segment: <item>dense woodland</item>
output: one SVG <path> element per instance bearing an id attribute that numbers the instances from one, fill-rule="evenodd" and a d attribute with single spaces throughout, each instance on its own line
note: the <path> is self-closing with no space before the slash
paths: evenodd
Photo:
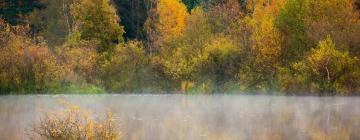
<path id="1" fill-rule="evenodd" d="M 40 93 L 172 93 L 256 93 L 292 95 L 360 95 L 360 2 L 352 0 L 160 0 L 6 0 L 0 2 L 0 93 L 5 94 Z"/>

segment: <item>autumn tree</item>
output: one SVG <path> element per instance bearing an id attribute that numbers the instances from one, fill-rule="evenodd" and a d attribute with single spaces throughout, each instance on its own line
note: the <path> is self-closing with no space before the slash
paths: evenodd
<path id="1" fill-rule="evenodd" d="M 186 10 L 185 5 L 178 0 L 159 0 L 159 2 L 157 8 L 159 16 L 158 27 L 161 34 L 165 42 L 171 38 L 175 38 L 181 36 L 185 27 L 185 19 L 188 14 Z"/>
<path id="2" fill-rule="evenodd" d="M 224 2 L 214 3 L 215 4 L 211 6 L 208 13 L 209 13 L 209 21 L 212 26 L 212 30 L 217 33 L 227 33 L 231 32 L 233 28 L 236 24 L 243 16 L 243 14 L 240 3 L 239 4 L 238 0 L 225 0 Z"/>
<path id="3" fill-rule="evenodd" d="M 114 51 L 114 53 L 111 59 L 102 64 L 101 68 L 102 72 L 101 75 L 104 80 L 103 85 L 111 92 L 135 92 L 133 91 L 141 92 L 151 81 L 147 78 L 150 76 L 148 72 L 149 68 L 149 60 L 145 54 L 142 42 L 133 41 L 129 41 L 129 42 L 122 44 L 117 45 Z"/>
<path id="4" fill-rule="evenodd" d="M 341 48 L 345 50 L 351 49 L 351 53 L 355 52 L 356 47 L 359 43 L 358 39 L 356 39 L 360 34 L 359 13 L 354 9 L 354 0 L 333 0 L 327 1 L 305 0 L 288 0 L 281 11 L 277 21 L 279 27 L 285 37 L 285 46 L 283 52 L 284 58 L 291 61 L 299 59 L 311 48 L 315 46 L 317 42 L 328 35 L 331 35 L 335 43 L 342 47 L 348 47 L 346 48 Z"/>
<path id="5" fill-rule="evenodd" d="M 116 44 L 123 42 L 123 38 L 124 30 L 120 23 L 119 18 L 114 7 L 109 3 L 109 0 L 80 0 L 75 2 L 72 6 L 71 14 L 74 16 L 75 31 L 74 36 L 78 36 L 82 39 L 87 40 L 96 40 L 99 42 L 100 48 L 97 49 L 101 52 L 113 49 Z"/>
<path id="6" fill-rule="evenodd" d="M 168 47 L 164 48 L 160 54 L 152 59 L 154 64 L 157 68 L 156 69 L 159 73 L 163 73 L 163 76 L 167 78 L 174 82 L 175 87 L 179 88 L 182 83 L 190 83 L 194 82 L 194 77 L 193 75 L 195 67 L 196 60 L 201 51 L 207 42 L 208 43 L 214 37 L 213 33 L 212 35 L 211 27 L 208 21 L 207 15 L 203 9 L 199 7 L 193 9 L 191 13 L 185 20 L 186 25 L 183 32 L 183 36 L 177 38 L 173 38 L 167 43 Z"/>
<path id="7" fill-rule="evenodd" d="M 64 65 L 63 70 L 64 68 L 67 72 L 67 76 L 65 77 L 67 81 L 72 83 L 73 84 L 99 84 L 98 79 L 99 81 L 98 73 L 99 75 L 99 65 L 100 56 L 97 52 L 96 50 L 96 46 L 89 44 L 91 43 L 85 42 L 80 43 L 78 42 L 74 43 L 68 42 L 62 46 L 58 46 L 55 50 L 56 53 L 58 57 L 58 60 L 62 62 Z"/>
<path id="8" fill-rule="evenodd" d="M 62 92 L 89 89 L 99 92 L 150 92 L 172 91 L 205 93 L 226 92 L 230 89 L 255 92 L 273 93 L 297 94 L 332 95 L 336 94 L 349 95 L 360 92 L 360 70 L 358 57 L 360 57 L 360 15 L 356 5 L 358 0 L 122 0 L 118 1 L 104 0 L 10 0 L 0 2 L 0 18 L 6 18 L 0 21 L 0 92 Z"/>
<path id="9" fill-rule="evenodd" d="M 249 38 L 251 42 L 249 47 L 250 47 L 249 57 L 246 63 L 247 63 L 240 71 L 238 76 L 243 89 L 258 90 L 269 90 L 277 86 L 276 81 L 277 69 L 280 65 L 280 59 L 282 39 L 283 39 L 280 33 L 276 27 L 274 23 L 274 19 L 278 14 L 281 7 L 284 1 L 274 1 L 270 2 L 266 1 L 259 1 L 255 6 L 255 10 L 252 16 L 253 16 L 251 20 L 248 20 L 248 24 L 250 25 L 251 29 L 251 37 Z"/>
<path id="10" fill-rule="evenodd" d="M 199 58 L 196 59 L 196 71 L 195 69 L 196 80 L 200 82 L 206 81 L 210 81 L 214 84 L 209 86 L 214 87 L 218 87 L 215 90 L 223 92 L 225 84 L 228 82 L 236 81 L 235 80 L 236 75 L 242 65 L 241 53 L 242 55 L 243 48 L 235 45 L 234 41 L 228 37 L 224 36 L 217 36 L 216 38 L 206 44 L 200 54 Z"/>
<path id="11" fill-rule="evenodd" d="M 171 39 L 174 38 L 180 37 L 183 33 L 183 31 L 185 27 L 185 18 L 186 18 L 188 14 L 186 8 L 186 6 L 179 0 L 158 0 L 154 9 L 152 9 L 148 19 L 145 24 L 147 33 L 148 35 L 148 41 L 151 43 L 150 46 L 158 47 L 162 45 L 162 43 L 167 42 Z M 152 52 L 151 48 L 149 48 L 151 53 Z"/>
<path id="12" fill-rule="evenodd" d="M 305 53 L 311 48 L 312 44 L 309 43 L 309 39 L 307 35 L 305 34 L 306 28 L 305 18 L 310 7 L 308 5 L 309 1 L 307 0 L 288 0 L 284 6 L 280 11 L 280 13 L 278 17 L 277 16 L 276 24 L 279 29 L 283 35 L 284 37 L 284 48 L 283 46 L 282 53 L 283 63 L 287 65 L 289 63 L 287 62 L 292 62 L 302 58 L 304 54 Z"/>
<path id="13" fill-rule="evenodd" d="M 315 10 L 308 10 L 309 13 L 305 19 L 307 25 L 306 35 L 315 43 L 324 38 L 328 35 L 330 35 L 335 43 L 339 46 L 339 49 L 346 50 L 350 50 L 350 53 L 357 52 L 360 42 L 358 38 L 360 35 L 360 25 L 359 12 L 355 10 L 354 4 L 354 0 L 332 0 L 328 1 L 310 1 L 309 6 L 312 9 L 317 9 Z M 337 10 L 331 10 L 335 8 Z"/>
<path id="14" fill-rule="evenodd" d="M 318 47 L 311 49 L 310 53 L 301 61 L 293 64 L 294 69 L 296 69 L 300 78 L 296 79 L 301 80 L 300 84 L 306 84 L 306 85 L 312 93 L 320 95 L 327 95 L 337 93 L 348 94 L 352 94 L 358 92 L 359 88 L 357 85 L 359 84 L 359 69 L 358 65 L 359 61 L 357 57 L 351 57 L 348 52 L 340 51 L 329 36 L 327 38 L 319 42 Z"/>
<path id="15" fill-rule="evenodd" d="M 62 85 L 60 85 L 66 71 L 62 71 L 62 64 L 58 62 L 55 55 L 47 48 L 46 44 L 41 42 L 37 43 L 33 43 L 36 41 L 30 38 L 28 34 L 29 30 L 29 26 L 11 26 L 2 20 L 0 20 L 0 45 L 1 43 L 0 52 L 0 91 L 3 93 L 13 92 L 18 93 L 25 93 L 29 92 L 33 93 L 46 92 L 55 90 Z"/>

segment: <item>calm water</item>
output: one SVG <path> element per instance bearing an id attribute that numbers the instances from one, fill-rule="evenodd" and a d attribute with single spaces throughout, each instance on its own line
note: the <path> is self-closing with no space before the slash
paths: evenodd
<path id="1" fill-rule="evenodd" d="M 108 111 L 112 111 L 114 115 L 121 127 L 126 139 L 163 140 L 193 140 L 212 139 L 216 140 L 223 139 L 237 140 L 246 139 L 306 139 L 360 139 L 360 97 L 298 97 L 264 96 L 224 95 L 185 96 L 181 95 L 53 95 L 45 96 L 27 95 L 25 96 L 0 96 L 0 140 L 5 140 L 28 139 L 27 130 L 38 121 L 43 112 L 60 109 L 59 100 L 64 100 L 80 106 L 91 111 L 97 117 L 101 116 Z"/>

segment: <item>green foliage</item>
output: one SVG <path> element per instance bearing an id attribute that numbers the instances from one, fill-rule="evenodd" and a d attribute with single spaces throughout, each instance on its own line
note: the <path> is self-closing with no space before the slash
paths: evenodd
<path id="1" fill-rule="evenodd" d="M 242 62 L 241 58 L 242 48 L 235 46 L 233 42 L 228 38 L 223 36 L 219 36 L 208 44 L 205 45 L 198 58 L 195 58 L 196 65 L 196 69 L 194 73 L 196 74 L 196 81 L 213 81 L 214 86 L 218 86 L 222 88 L 226 82 L 231 81 L 229 80 L 234 80 L 235 76 L 238 72 L 241 66 L 241 62 Z"/>
<path id="2" fill-rule="evenodd" d="M 200 7 L 196 7 L 196 8 L 192 10 L 190 15 L 186 18 L 186 26 L 184 30 L 184 33 L 183 37 L 178 40 L 174 40 L 176 41 L 180 41 L 182 43 L 178 43 L 190 49 L 200 49 L 201 47 L 212 39 L 213 39 L 214 34 L 212 32 L 211 26 L 209 22 L 208 14 Z"/>
<path id="3" fill-rule="evenodd" d="M 119 17 L 117 16 L 115 8 L 111 4 L 110 6 L 109 0 L 81 0 L 74 3 L 71 8 L 71 13 L 75 19 L 75 32 L 79 32 L 81 39 L 90 40 L 99 40 L 101 47 L 97 49 L 101 52 L 105 51 L 110 50 L 116 45 L 114 44 L 123 42 L 123 37 L 124 31 L 123 27 L 119 23 Z"/>
<path id="4" fill-rule="evenodd" d="M 101 94 L 106 93 L 105 89 L 102 88 L 95 85 L 87 84 L 78 85 L 77 83 L 68 83 L 70 84 L 66 86 L 62 86 L 61 88 L 52 89 L 50 94 L 56 93 L 60 93 L 77 94 Z"/>
<path id="5" fill-rule="evenodd" d="M 311 48 L 315 46 L 317 42 L 328 35 L 331 35 L 334 41 L 344 50 L 355 50 L 354 46 L 358 46 L 359 42 L 357 38 L 360 35 L 358 31 L 360 30 L 359 13 L 354 9 L 354 0 L 331 0 L 327 1 L 305 0 L 288 0 L 282 9 L 277 20 L 278 28 L 286 35 L 285 42 L 286 42 L 283 54 L 286 60 L 299 60 Z"/>
<path id="6" fill-rule="evenodd" d="M 146 56 L 141 42 L 131 41 L 125 44 L 121 44 L 117 45 L 114 51 L 110 60 L 106 61 L 102 64 L 102 78 L 105 79 L 104 83 L 104 87 L 110 91 L 113 92 L 135 91 L 139 90 L 140 93 L 140 87 L 146 87 L 149 81 L 148 82 L 147 76 L 149 59 Z"/>
<path id="7" fill-rule="evenodd" d="M 305 16 L 308 6 L 308 1 L 290 0 L 288 0 L 282 9 L 281 8 L 280 14 L 278 18 L 278 23 L 281 29 L 285 30 L 291 34 L 299 35 L 304 34 L 304 30 L 305 26 L 304 20 Z"/>
<path id="8" fill-rule="evenodd" d="M 285 43 L 286 47 L 284 47 L 282 54 L 285 56 L 282 56 L 288 60 L 294 60 L 301 59 L 301 58 L 305 52 L 309 50 L 309 49 L 308 45 L 312 45 L 307 43 L 307 37 L 305 33 L 305 18 L 307 15 L 306 13 L 309 9 L 309 0 L 287 0 L 287 1 L 283 8 L 281 9 L 279 17 L 277 19 L 277 25 L 282 32 L 286 35 L 285 38 Z M 286 63 L 288 62 L 283 62 Z"/>
<path id="9" fill-rule="evenodd" d="M 317 47 L 311 50 L 308 56 L 307 56 L 301 61 L 293 64 L 293 69 L 295 69 L 297 75 L 300 77 L 295 79 L 300 80 L 299 83 L 307 86 L 304 87 L 308 87 L 311 92 L 320 94 L 321 95 L 332 94 L 336 93 L 347 94 L 351 94 L 357 92 L 358 88 L 356 85 L 358 85 L 360 81 L 351 79 L 359 75 L 358 59 L 356 57 L 352 57 L 346 52 L 339 51 L 334 43 L 329 36 L 324 40 L 320 41 Z"/>

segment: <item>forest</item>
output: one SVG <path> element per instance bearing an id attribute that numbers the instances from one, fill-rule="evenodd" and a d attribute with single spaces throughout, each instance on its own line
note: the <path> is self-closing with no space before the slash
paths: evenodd
<path id="1" fill-rule="evenodd" d="M 317 96 L 336 95 L 360 95 L 360 0 L 354 0 L 161 0 L 1 0 L 0 5 L 0 94 L 86 93 L 184 93 L 188 94 L 237 93 L 288 95 L 313 95 Z"/>

